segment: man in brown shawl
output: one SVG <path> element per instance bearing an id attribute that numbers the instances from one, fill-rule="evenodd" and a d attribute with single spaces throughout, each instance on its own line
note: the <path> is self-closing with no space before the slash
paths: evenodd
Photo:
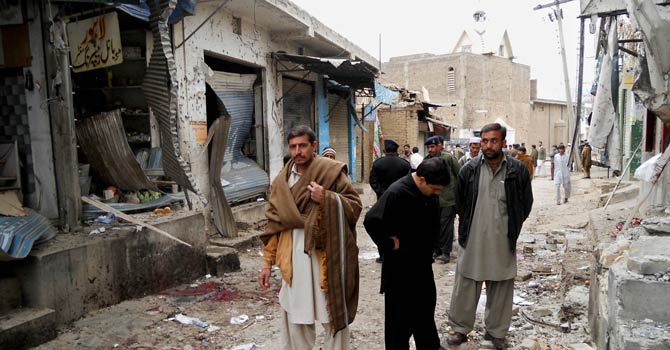
<path id="1" fill-rule="evenodd" d="M 357 311 L 359 286 L 358 249 L 356 242 L 356 224 L 362 208 L 361 200 L 349 180 L 346 164 L 313 154 L 317 149 L 316 134 L 308 127 L 303 125 L 292 128 L 287 136 L 291 158 L 271 185 L 267 212 L 268 224 L 263 238 L 264 246 L 264 260 L 259 279 L 262 288 L 268 288 L 272 265 L 278 265 L 283 279 L 279 297 L 282 313 L 280 328 L 280 349 L 312 349 L 315 344 L 315 322 L 321 323 L 326 331 L 324 349 L 349 349 L 348 325 L 353 321 Z"/>

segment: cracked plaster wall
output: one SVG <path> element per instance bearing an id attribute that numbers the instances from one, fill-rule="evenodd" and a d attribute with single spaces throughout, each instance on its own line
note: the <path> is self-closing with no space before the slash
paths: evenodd
<path id="1" fill-rule="evenodd" d="M 272 180 L 279 172 L 283 164 L 282 104 L 273 102 L 282 95 L 281 76 L 277 76 L 276 70 L 269 56 L 271 52 L 283 50 L 289 53 L 297 53 L 299 47 L 283 42 L 271 42 L 270 31 L 254 24 L 252 19 L 242 18 L 242 35 L 233 33 L 233 14 L 224 9 L 216 14 L 194 35 L 181 47 L 175 50 L 175 58 L 177 67 L 179 126 L 179 134 L 183 155 L 191 165 L 192 172 L 200 189 L 209 192 L 208 165 L 207 153 L 202 151 L 204 147 L 197 143 L 195 131 L 191 127 L 191 121 L 207 121 L 205 98 L 205 78 L 204 53 L 244 65 L 260 68 L 263 87 L 263 117 L 265 125 L 265 139 L 267 143 L 269 174 Z M 174 37 L 175 47 L 214 11 L 216 4 L 199 4 L 196 15 L 188 17 L 174 26 Z"/>

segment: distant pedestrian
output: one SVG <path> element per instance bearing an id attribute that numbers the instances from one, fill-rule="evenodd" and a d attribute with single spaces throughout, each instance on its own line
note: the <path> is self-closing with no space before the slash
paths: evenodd
<path id="1" fill-rule="evenodd" d="M 537 161 L 539 157 L 539 154 L 536 145 L 531 145 L 531 148 L 530 155 L 533 161 L 533 167 L 534 169 L 537 165 Z"/>
<path id="2" fill-rule="evenodd" d="M 419 165 L 424 159 L 424 157 L 420 154 L 419 153 L 419 148 L 417 147 L 413 147 L 412 151 L 412 155 L 410 157 L 410 164 L 413 171 L 417 169 Z"/>
<path id="3" fill-rule="evenodd" d="M 481 130 L 482 154 L 466 164 L 458 175 L 456 194 L 459 219 L 459 231 L 458 240 L 462 249 L 458 262 L 449 313 L 449 322 L 454 332 L 448 338 L 447 342 L 453 346 L 467 341 L 467 334 L 471 332 L 475 324 L 476 311 L 482 288 L 482 283 L 486 282 L 486 294 L 487 298 L 484 322 L 487 328 L 484 339 L 491 340 L 496 349 L 503 349 L 506 345 L 505 339 L 510 327 L 513 307 L 514 283 L 517 272 L 516 242 L 524 222 L 530 213 L 534 201 L 528 171 L 519 161 L 503 154 L 502 150 L 505 146 L 506 129 L 497 123 L 485 125 Z"/>
<path id="4" fill-rule="evenodd" d="M 535 172 L 536 175 L 539 176 L 543 174 L 544 163 L 546 160 L 546 150 L 543 146 L 543 142 L 539 140 L 538 145 L 538 153 L 537 168 Z"/>
<path id="5" fill-rule="evenodd" d="M 533 179 L 534 169 L 535 167 L 532 159 L 531 156 L 526 153 L 526 148 L 522 146 L 518 149 L 518 153 L 516 159 L 522 162 L 522 163 L 526 168 L 527 169 L 530 176 L 531 180 Z"/>
<path id="6" fill-rule="evenodd" d="M 481 140 L 479 137 L 472 137 L 469 141 L 469 152 L 459 159 L 459 164 L 461 167 L 463 166 L 469 161 L 473 158 L 477 157 L 479 155 L 481 146 L 480 144 Z"/>
<path id="7" fill-rule="evenodd" d="M 590 177 L 590 171 L 592 163 L 591 156 L 591 147 L 587 140 L 585 142 L 581 152 L 582 161 L 582 165 L 584 173 L 584 178 L 589 179 Z"/>
<path id="8" fill-rule="evenodd" d="M 520 146 L 519 144 L 514 144 L 513 143 L 512 148 L 509 153 L 510 156 L 514 158 L 516 158 L 517 154 L 518 154 L 518 150 Z"/>
<path id="9" fill-rule="evenodd" d="M 409 162 L 399 157 L 397 152 L 399 144 L 389 138 L 384 141 L 384 146 L 385 156 L 374 161 L 372 165 L 369 182 L 377 197 L 380 198 L 383 193 L 392 183 L 410 173 L 411 167 Z"/>
<path id="10" fill-rule="evenodd" d="M 440 216 L 441 230 L 438 239 L 434 248 L 434 255 L 436 262 L 444 264 L 449 262 L 453 246 L 454 234 L 454 221 L 456 213 L 455 204 L 455 182 L 452 181 L 444 190 L 440 195 Z M 457 160 L 450 153 L 443 151 L 443 138 L 438 135 L 428 138 L 424 144 L 427 147 L 429 154 L 426 158 L 435 158 L 437 157 L 444 158 L 447 162 L 449 174 L 452 178 L 456 178 L 460 170 L 460 166 Z"/>
<path id="11" fill-rule="evenodd" d="M 409 162 L 410 161 L 411 153 L 412 155 L 411 147 L 409 144 L 405 144 L 403 147 L 403 153 L 400 157 L 403 159 L 404 159 Z"/>
<path id="12" fill-rule="evenodd" d="M 551 153 L 550 157 L 551 165 L 550 169 L 551 173 L 551 179 L 553 182 L 554 178 L 554 173 L 555 169 L 554 160 L 555 155 L 558 154 L 558 148 L 556 145 L 552 145 Z"/>
<path id="13" fill-rule="evenodd" d="M 437 195 L 451 182 L 446 159 L 432 158 L 422 162 L 414 173 L 404 177 L 392 184 L 365 216 L 364 225 L 368 233 L 378 247 L 382 248 L 385 257 L 382 268 L 380 292 L 384 294 L 385 312 L 385 349 L 409 349 L 409 340 L 413 335 L 417 350 L 433 350 L 440 349 L 440 342 L 435 322 L 436 290 L 432 266 L 432 245 L 440 231 L 440 207 Z"/>
<path id="14" fill-rule="evenodd" d="M 349 349 L 349 325 L 354 319 L 357 311 L 359 286 L 358 253 L 356 242 L 356 223 L 362 209 L 361 200 L 348 178 L 345 164 L 325 157 L 314 157 L 317 147 L 316 134 L 304 124 L 291 129 L 288 135 L 288 142 L 291 159 L 283 168 L 272 183 L 269 196 L 268 223 L 262 238 L 264 244 L 263 265 L 258 277 L 261 288 L 266 289 L 270 287 L 271 270 L 273 265 L 278 266 L 282 280 L 278 298 L 281 307 L 279 319 L 280 325 L 277 348 L 291 350 L 313 349 L 315 342 L 315 324 L 320 322 L 325 330 L 324 349 Z"/>
<path id="15" fill-rule="evenodd" d="M 554 181 L 556 193 L 556 201 L 557 205 L 561 205 L 561 194 L 560 187 L 563 186 L 564 192 L 564 199 L 563 203 L 567 203 L 571 192 L 571 187 L 569 163 L 569 157 L 566 152 L 566 148 L 562 143 L 558 147 L 558 153 L 554 157 Z"/>
<path id="16" fill-rule="evenodd" d="M 324 157 L 334 160 L 336 159 L 336 152 L 333 148 L 329 147 L 327 147 L 323 149 L 321 155 Z"/>

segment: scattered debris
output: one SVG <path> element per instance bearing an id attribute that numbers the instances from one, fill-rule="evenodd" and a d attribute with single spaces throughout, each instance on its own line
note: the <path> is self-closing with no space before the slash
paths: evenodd
<path id="1" fill-rule="evenodd" d="M 233 316 L 230 320 L 230 323 L 235 325 L 239 325 L 243 324 L 249 320 L 249 316 L 244 314 L 242 314 L 242 315 L 234 317 Z"/>
<path id="2" fill-rule="evenodd" d="M 208 323 L 204 322 L 197 318 L 186 316 L 180 313 L 180 314 L 175 315 L 175 317 L 168 320 L 173 320 L 179 323 L 186 325 L 194 325 L 203 328 L 207 328 L 209 327 Z"/>
<path id="3" fill-rule="evenodd" d="M 246 344 L 238 345 L 230 349 L 231 350 L 250 350 L 258 346 L 254 343 L 250 343 Z"/>

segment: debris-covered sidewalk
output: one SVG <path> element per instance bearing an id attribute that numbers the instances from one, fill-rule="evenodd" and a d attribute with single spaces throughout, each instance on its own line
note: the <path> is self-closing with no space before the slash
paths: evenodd
<path id="1" fill-rule="evenodd" d="M 91 313 L 62 332 L 57 339 L 42 345 L 37 349 L 237 349 L 274 349 L 278 334 L 276 324 L 279 308 L 277 295 L 280 284 L 277 275 L 270 290 L 263 291 L 258 288 L 257 275 L 261 260 L 261 248 L 257 246 L 240 250 L 241 271 L 219 277 L 205 276 L 193 282 L 152 295 L 128 301 Z M 568 204 L 556 206 L 553 201 L 553 183 L 546 178 L 536 178 L 533 183 L 536 200 L 533 211 L 520 237 L 517 254 L 519 269 L 516 288 L 513 323 L 508 337 L 511 348 L 526 349 L 588 349 L 585 344 L 589 339 L 587 311 L 592 249 L 588 242 L 587 224 L 589 210 L 595 208 L 599 194 L 588 180 L 573 180 L 574 195 Z M 383 349 L 383 296 L 378 293 L 381 266 L 375 262 L 376 249 L 360 224 L 358 232 L 361 286 L 359 314 L 351 328 L 351 349 Z M 456 265 L 454 260 L 446 265 L 433 264 L 438 292 L 436 319 L 441 338 L 448 334 L 447 310 L 451 296 Z M 470 334 L 471 341 L 458 349 L 476 349 L 488 346 L 482 338 L 485 290 L 482 295 L 475 331 Z M 367 209 L 372 203 L 372 196 L 365 195 L 364 204 Z"/>

